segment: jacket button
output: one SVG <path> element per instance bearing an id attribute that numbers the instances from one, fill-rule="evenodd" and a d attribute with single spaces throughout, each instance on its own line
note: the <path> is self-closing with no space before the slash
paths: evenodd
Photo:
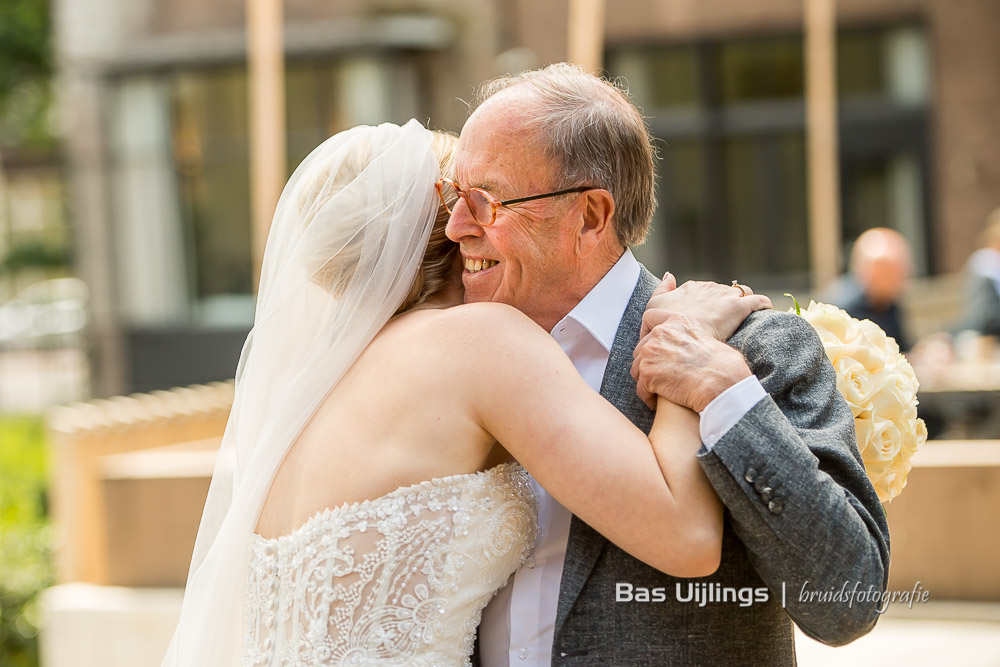
<path id="1" fill-rule="evenodd" d="M 768 503 L 772 500 L 773 496 L 773 489 L 770 487 L 765 487 L 760 493 L 761 499 L 762 497 L 763 502 Z"/>
<path id="2" fill-rule="evenodd" d="M 773 498 L 768 504 L 768 508 L 771 513 L 776 514 L 780 514 L 783 510 L 783 502 L 781 498 Z"/>
<path id="3" fill-rule="evenodd" d="M 753 483 L 758 476 L 758 472 L 755 468 L 749 467 L 746 471 L 744 476 L 745 480 L 749 483 Z"/>
<path id="4" fill-rule="evenodd" d="M 768 485 L 768 481 L 763 477 L 757 477 L 753 484 L 755 490 L 760 494 Z"/>

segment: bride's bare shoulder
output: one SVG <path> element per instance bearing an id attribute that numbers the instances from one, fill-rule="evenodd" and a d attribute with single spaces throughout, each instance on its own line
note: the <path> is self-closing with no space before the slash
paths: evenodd
<path id="1" fill-rule="evenodd" d="M 413 313 L 408 322 L 400 322 L 400 331 L 414 344 L 426 349 L 445 349 L 456 355 L 469 350 L 481 355 L 484 349 L 532 347 L 556 345 L 550 336 L 538 325 L 514 307 L 499 303 L 484 302 L 465 304 L 444 309 L 428 310 Z"/>
<path id="2" fill-rule="evenodd" d="M 480 337 L 504 336 L 514 333 L 531 337 L 549 337 L 546 332 L 526 315 L 514 307 L 503 303 L 481 302 L 460 305 L 439 311 L 442 316 L 439 325 L 455 333 L 473 332 Z"/>
<path id="3" fill-rule="evenodd" d="M 439 311 L 454 323 L 470 323 L 481 322 L 485 326 L 494 327 L 498 325 L 530 328 L 544 334 L 543 330 L 526 315 L 514 307 L 503 303 L 483 302 L 459 305 Z"/>

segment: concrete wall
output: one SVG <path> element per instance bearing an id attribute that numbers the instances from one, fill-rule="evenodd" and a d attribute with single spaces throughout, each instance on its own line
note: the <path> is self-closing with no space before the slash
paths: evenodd
<path id="1" fill-rule="evenodd" d="M 913 459 L 914 466 L 903 493 L 886 507 L 890 530 L 892 556 L 889 590 L 910 591 L 919 582 L 934 600 L 957 600 L 1000 601 L 1000 522 L 997 518 L 997 509 L 1000 505 L 1000 441 L 930 441 Z"/>

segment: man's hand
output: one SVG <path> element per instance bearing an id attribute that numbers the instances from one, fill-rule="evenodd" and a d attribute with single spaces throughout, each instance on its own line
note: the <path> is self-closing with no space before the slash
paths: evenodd
<path id="1" fill-rule="evenodd" d="M 655 409 L 657 395 L 700 413 L 717 396 L 734 384 L 752 374 L 740 352 L 715 338 L 688 315 L 664 311 L 664 319 L 640 340 L 636 348 L 631 373 L 636 380 L 638 395 L 651 409 Z"/>
<path id="2" fill-rule="evenodd" d="M 677 288 L 673 274 L 667 273 L 651 297 L 644 315 L 640 337 L 644 337 L 656 326 L 669 318 L 671 313 L 682 313 L 694 320 L 711 336 L 719 341 L 727 341 L 751 312 L 773 308 L 769 297 L 754 294 L 747 285 L 741 286 L 746 295 L 737 287 L 712 282 L 688 281 Z"/>

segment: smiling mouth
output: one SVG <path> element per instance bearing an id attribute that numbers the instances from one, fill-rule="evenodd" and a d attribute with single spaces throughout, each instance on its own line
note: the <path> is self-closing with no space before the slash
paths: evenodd
<path id="1" fill-rule="evenodd" d="M 474 259 L 466 258 L 464 261 L 465 270 L 470 273 L 474 273 L 494 267 L 499 263 L 497 260 L 481 259 Z"/>

